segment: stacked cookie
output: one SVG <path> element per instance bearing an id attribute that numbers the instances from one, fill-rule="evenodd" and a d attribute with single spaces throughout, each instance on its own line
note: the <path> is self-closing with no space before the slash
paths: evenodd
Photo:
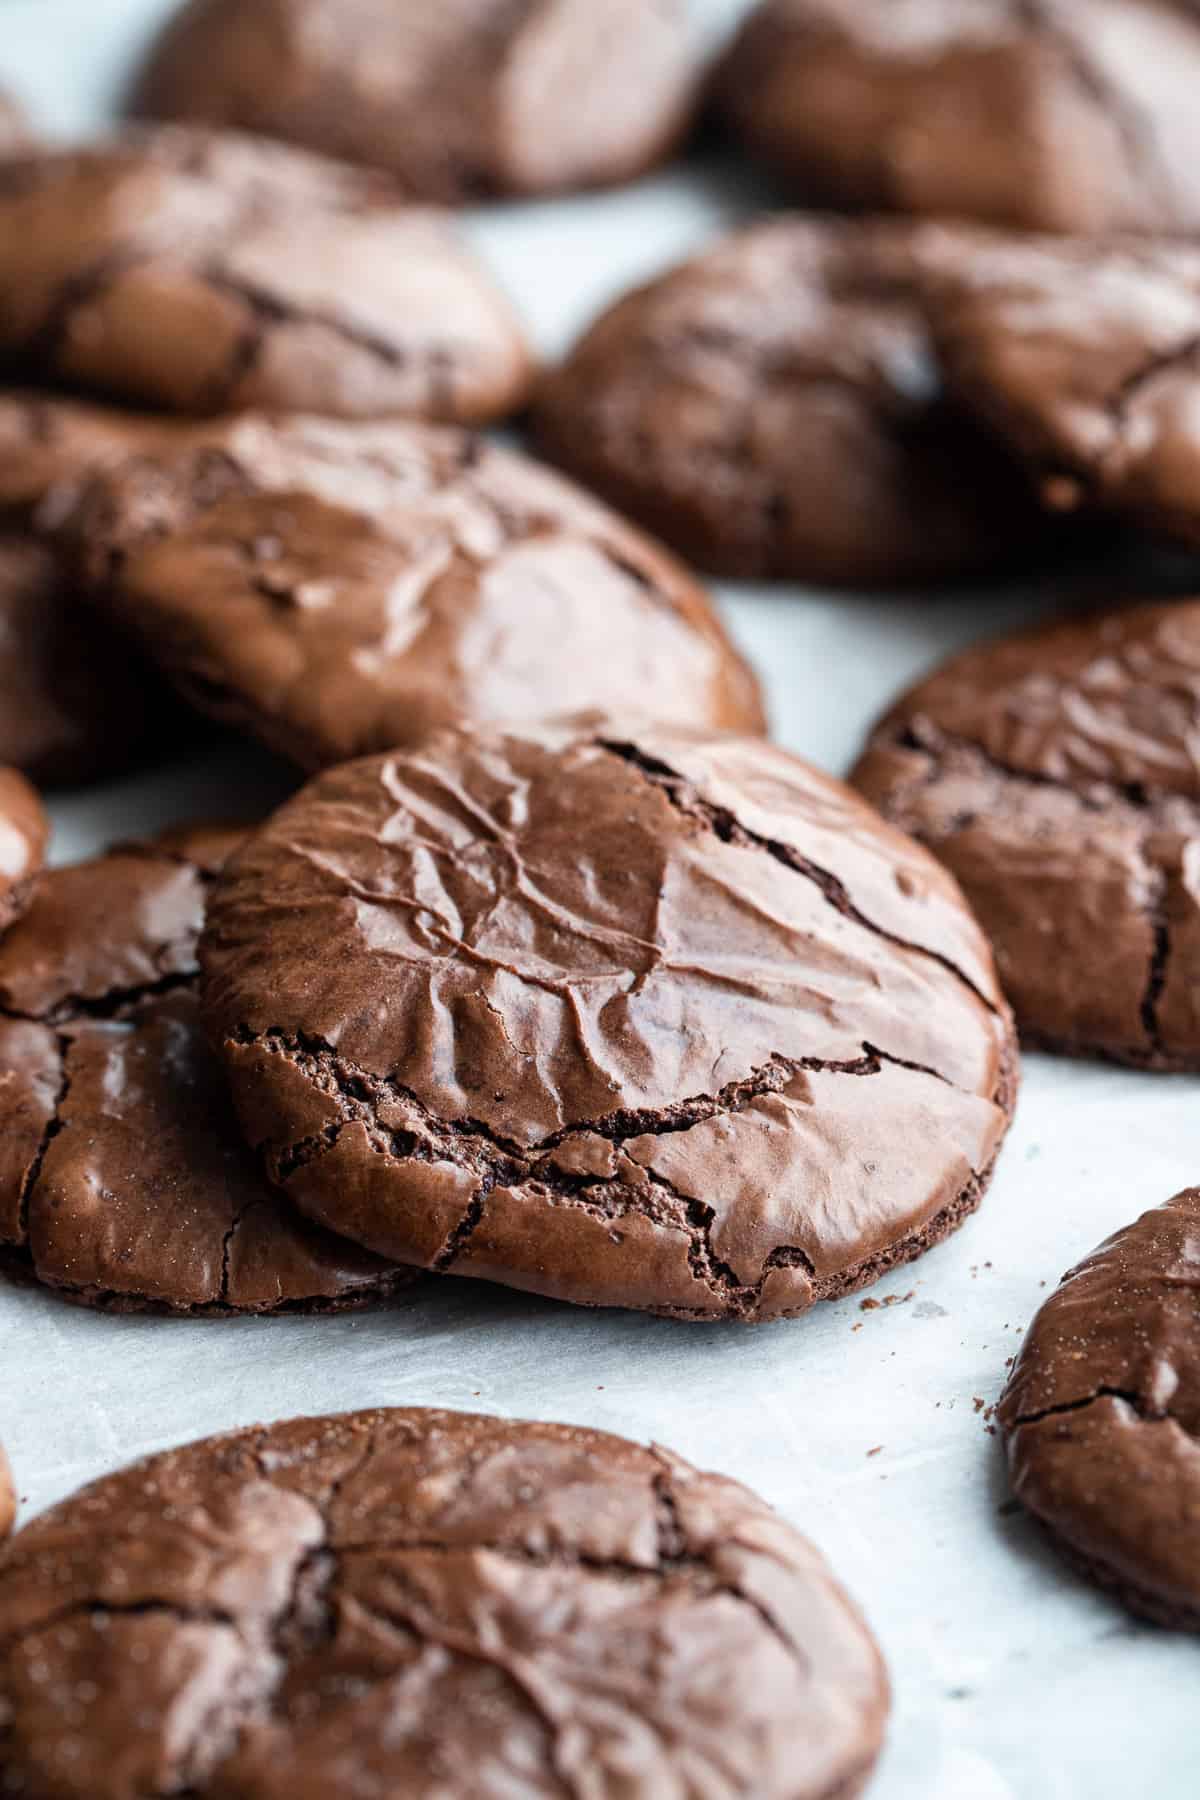
<path id="1" fill-rule="evenodd" d="M 374 0 L 190 0 L 149 55 L 134 97 L 141 123 L 90 147 L 38 149 L 0 120 L 0 639 L 0 1259 L 7 1274 L 99 1311 L 226 1316 L 402 1306 L 421 1276 L 459 1275 L 586 1307 L 628 1307 L 691 1323 L 772 1321 L 856 1291 L 935 1246 L 981 1203 L 1017 1104 L 1018 1042 L 1165 1071 L 1200 1070 L 1200 601 L 1158 602 L 968 650 L 895 702 L 845 786 L 769 741 L 761 688 L 687 561 L 732 577 L 901 588 L 1033 564 L 1073 518 L 1200 542 L 1200 256 L 1173 237 L 1198 225 L 1200 21 L 1161 0 L 764 1 L 712 76 L 713 109 L 802 199 L 841 209 L 756 220 L 606 311 L 557 369 L 541 372 L 513 307 L 444 209 L 473 197 L 536 195 L 632 179 L 664 160 L 691 127 L 703 84 L 679 0 L 459 0 L 397 11 Z M 743 1488 L 600 1433 L 409 1409 L 295 1422 L 174 1452 L 87 1488 L 0 1550 L 0 1787 L 52 1800 L 151 1793 L 744 1794 L 851 1800 L 879 1755 L 889 1694 L 873 1639 L 814 1551 Z M 1093 1574 L 1149 1616 L 1195 1628 L 1199 1615 L 1194 1190 L 1077 1269 L 1037 1320 L 999 1412 L 1019 1494 Z M 41 786 L 101 779 L 184 744 L 207 718 L 283 757 L 296 792 L 266 821 L 187 825 L 48 872 Z M 530 410 L 533 441 L 565 474 L 479 432 Z M 0 1538 L 13 1513 L 0 1460 Z"/>

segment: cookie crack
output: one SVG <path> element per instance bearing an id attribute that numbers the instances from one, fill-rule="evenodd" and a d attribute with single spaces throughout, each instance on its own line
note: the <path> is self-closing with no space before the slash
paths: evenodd
<path id="1" fill-rule="evenodd" d="M 466 1143 L 486 1157 L 495 1151 L 505 1170 L 528 1165 L 581 1137 L 596 1136 L 618 1145 L 638 1137 L 678 1134 L 716 1117 L 737 1116 L 757 1100 L 779 1092 L 800 1073 L 827 1073 L 863 1076 L 878 1074 L 883 1065 L 905 1068 L 953 1086 L 940 1071 L 863 1043 L 861 1057 L 849 1060 L 773 1056 L 747 1077 L 728 1083 L 714 1094 L 700 1094 L 672 1104 L 665 1110 L 621 1109 L 590 1119 L 577 1121 L 525 1146 L 474 1118 L 448 1119 L 438 1116 L 412 1089 L 391 1076 L 371 1071 L 347 1058 L 321 1037 L 272 1027 L 258 1033 L 242 1025 L 230 1035 L 232 1044 L 290 1058 L 319 1089 L 351 1110 L 342 1118 L 272 1155 L 276 1181 L 280 1182 L 332 1146 L 343 1125 L 355 1121 L 376 1125 L 379 1105 L 386 1099 L 398 1100 L 427 1132 L 441 1155 L 453 1160 L 454 1143 Z"/>
<path id="2" fill-rule="evenodd" d="M 342 1114 L 321 1130 L 277 1152 L 260 1145 L 273 1181 L 280 1187 L 335 1147 L 347 1125 L 362 1125 L 373 1151 L 397 1161 L 447 1163 L 477 1178 L 469 1200 L 427 1265 L 434 1273 L 448 1273 L 459 1263 L 486 1217 L 488 1197 L 499 1188 L 542 1198 L 550 1205 L 575 1207 L 610 1225 L 631 1213 L 687 1236 L 690 1273 L 736 1316 L 749 1317 L 758 1307 L 771 1274 L 782 1268 L 802 1269 L 818 1299 L 837 1288 L 819 1278 L 809 1253 L 800 1245 L 778 1245 L 764 1258 L 758 1280 L 746 1283 L 718 1254 L 712 1238 L 719 1222 L 714 1208 L 682 1191 L 639 1159 L 628 1158 L 640 1177 L 636 1183 L 620 1171 L 582 1175 L 554 1165 L 554 1152 L 578 1137 L 596 1136 L 621 1147 L 638 1138 L 681 1134 L 711 1120 L 738 1116 L 759 1100 L 779 1093 L 800 1073 L 826 1073 L 868 1079 L 892 1065 L 953 1086 L 938 1071 L 864 1043 L 862 1057 L 852 1061 L 774 1058 L 748 1079 L 681 1104 L 671 1115 L 627 1111 L 564 1128 L 530 1147 L 521 1147 L 475 1120 L 442 1120 L 395 1078 L 376 1075 L 340 1056 L 327 1041 L 272 1028 L 258 1035 L 243 1026 L 231 1041 L 293 1060 L 308 1080 L 338 1105 Z M 412 1110 L 412 1122 L 385 1124 L 380 1114 L 390 1100 Z M 977 1191 L 981 1174 L 972 1170 L 972 1185 Z"/>
<path id="3" fill-rule="evenodd" d="M 76 314 L 102 298 L 106 291 L 125 276 L 153 261 L 152 253 L 137 245 L 115 246 L 62 283 L 53 297 L 45 315 L 23 347 L 24 354 L 48 365 L 53 365 L 62 353 Z"/>
<path id="4" fill-rule="evenodd" d="M 793 846 L 748 829 L 727 809 L 706 801 L 692 784 L 666 763 L 641 751 L 635 743 L 600 739 L 599 747 L 639 772 L 664 795 L 675 810 L 699 823 L 723 842 L 762 853 L 817 887 L 832 908 L 865 930 L 907 952 L 936 963 L 963 985 L 992 1016 L 999 1016 L 998 1005 L 981 992 L 972 979 L 947 956 L 886 929 L 858 910 L 840 878 L 803 856 Z"/>
<path id="5" fill-rule="evenodd" d="M 1200 1434 L 1187 1430 L 1169 1409 L 1154 1410 L 1147 1405 L 1140 1393 L 1113 1385 L 1102 1384 L 1088 1394 L 1077 1399 L 1016 1415 L 1006 1427 L 1012 1431 L 1052 1418 L 1086 1410 L 1104 1398 L 1118 1399 L 1128 1405 L 1143 1422 L 1152 1424 L 1173 1421 L 1186 1436 L 1200 1443 Z"/>
<path id="6" fill-rule="evenodd" d="M 196 981 L 196 971 L 183 971 L 169 974 L 147 982 L 112 988 L 101 995 L 68 994 L 45 1012 L 34 1012 L 0 1004 L 0 1018 L 23 1022 L 65 1027 L 86 1021 L 105 1022 L 121 1022 L 125 1015 L 145 1002 L 193 987 Z"/>
<path id="7" fill-rule="evenodd" d="M 246 332 L 256 340 L 243 373 L 251 367 L 270 330 L 278 326 L 295 323 L 313 325 L 330 332 L 346 345 L 362 350 L 392 368 L 402 367 L 414 360 L 411 354 L 386 338 L 354 323 L 343 315 L 325 309 L 286 303 L 250 280 L 237 276 L 220 259 L 206 264 L 199 273 L 214 290 L 240 302 L 251 313 L 251 323 Z M 240 344 L 235 348 L 231 378 L 221 386 L 226 397 L 234 391 L 239 372 L 238 365 L 247 355 L 246 344 Z M 433 365 L 444 360 L 429 354 L 420 359 L 426 368 L 431 391 L 438 385 Z"/>
<path id="8" fill-rule="evenodd" d="M 244 1634 L 236 1616 L 222 1608 L 188 1606 L 175 1600 L 151 1598 L 127 1602 L 96 1598 L 70 1602 L 14 1632 L 0 1632 L 0 1648 L 7 1652 L 31 1637 L 80 1619 L 99 1617 L 112 1618 L 165 1617 L 182 1624 L 211 1624 L 230 1628 L 241 1638 Z"/>
<path id="9" fill-rule="evenodd" d="M 16 1247 L 24 1249 L 29 1245 L 30 1218 L 33 1196 L 40 1180 L 43 1167 L 52 1143 L 65 1127 L 62 1114 L 70 1089 L 72 1079 L 69 1064 L 70 1040 L 65 1034 L 57 1033 L 56 1040 L 60 1071 L 58 1086 L 51 1115 L 43 1128 L 38 1146 L 25 1172 L 18 1197 Z"/>
<path id="10" fill-rule="evenodd" d="M 243 1222 L 251 1212 L 265 1204 L 265 1196 L 256 1196 L 236 1210 L 229 1226 L 222 1237 L 221 1261 L 221 1273 L 216 1304 L 225 1306 L 229 1305 L 229 1294 L 231 1275 L 231 1257 L 233 1242 Z"/>

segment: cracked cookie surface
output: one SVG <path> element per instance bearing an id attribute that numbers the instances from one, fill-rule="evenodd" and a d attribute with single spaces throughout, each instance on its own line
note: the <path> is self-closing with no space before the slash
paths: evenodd
<path id="1" fill-rule="evenodd" d="M 850 221 L 796 215 L 743 230 L 622 300 L 600 317 L 540 391 L 534 418 L 548 453 L 703 566 L 732 575 L 890 585 L 994 567 L 1034 534 L 1036 509 L 1023 476 L 985 434 L 946 401 L 919 301 L 924 276 L 972 259 L 988 239 L 969 229 L 884 220 Z"/>
<path id="2" fill-rule="evenodd" d="M 894 0 L 864 6 L 860 0 L 766 0 L 745 23 L 716 78 L 717 97 L 736 133 L 812 200 L 827 204 L 949 216 L 1069 235 L 1118 230 L 1188 232 L 1200 227 L 1200 117 L 1192 101 L 1200 72 L 1200 16 L 1173 0 Z"/>
<path id="3" fill-rule="evenodd" d="M 530 375 L 529 355 L 509 304 L 443 216 L 404 203 L 384 179 L 280 146 L 227 134 L 164 127 L 133 133 L 100 148 L 9 159 L 0 174 L 0 353 L 25 381 L 39 377 L 182 413 L 205 415 L 259 406 L 351 417 L 404 415 L 473 424 L 500 417 L 522 403 Z"/>
<path id="4" fill-rule="evenodd" d="M 415 195 L 453 204 L 499 193 L 530 194 L 629 181 L 673 150 L 690 121 L 696 85 L 696 59 L 683 0 L 446 0 L 432 6 L 397 6 L 390 0 L 194 0 L 172 20 L 139 80 L 134 104 L 146 115 L 211 121 L 266 133 L 390 171 Z"/>
<path id="5" fill-rule="evenodd" d="M 1042 629 L 974 648 L 952 659 L 903 697 L 877 726 L 851 780 L 888 819 L 930 847 L 957 877 L 994 945 L 1002 984 L 1028 1043 L 1164 1069 L 1200 1069 L 1200 882 L 1200 783 L 1194 749 L 1200 706 L 1200 602 L 1144 605 Z"/>
<path id="6" fill-rule="evenodd" d="M 928 285 L 927 302 L 947 382 L 964 406 L 981 418 L 1028 468 L 1049 508 L 1064 513 L 1079 509 L 1112 510 L 1147 528 L 1200 546 L 1200 252 L 1188 245 L 1129 241 L 1099 244 L 1035 241 L 986 247 L 974 264 L 943 273 Z"/>
<path id="7" fill-rule="evenodd" d="M 880 1751 L 889 1702 L 886 1672 L 867 1627 L 814 1548 L 747 1489 L 671 1455 L 590 1430 L 411 1409 L 292 1421 L 174 1450 L 97 1482 L 25 1527 L 0 1554 L 0 1740 L 10 1785 L 36 1800 L 125 1800 L 128 1795 L 235 1795 L 253 1800 L 463 1795 L 496 1800 L 518 1793 L 567 1800 L 736 1800 L 854 1800 Z"/>
<path id="8" fill-rule="evenodd" d="M 1015 1494 L 1090 1576 L 1115 1592 L 1132 1610 L 1167 1626 L 1200 1631 L 1200 1190 L 1188 1189 L 1117 1233 L 1067 1276 L 1033 1321 L 997 1411 Z"/>
<path id="9" fill-rule="evenodd" d="M 312 768 L 419 739 L 447 722 L 533 719 L 588 708 L 620 713 L 634 706 L 683 723 L 759 731 L 765 723 L 758 683 L 730 641 L 709 598 L 680 565 L 600 503 L 528 458 L 462 433 L 413 424 L 372 425 L 249 416 L 218 427 L 198 449 L 137 459 L 99 477 L 74 524 L 101 597 L 200 706 Z"/>
<path id="10" fill-rule="evenodd" d="M 272 1179 L 309 1215 L 396 1260 L 505 1283 L 584 1304 L 644 1307 L 686 1318 L 768 1319 L 854 1288 L 930 1246 L 978 1203 L 1009 1121 L 1017 1080 L 1011 1026 L 985 945 L 956 888 L 930 857 L 887 827 L 843 786 L 760 741 L 651 728 L 625 740 L 586 723 L 504 734 L 444 734 L 421 748 L 331 769 L 278 812 L 229 864 L 212 897 L 202 952 L 206 1021 L 226 1061 L 247 1139 L 263 1152 Z"/>
<path id="11" fill-rule="evenodd" d="M 203 1041 L 196 988 L 196 945 L 209 886 L 240 832 L 196 827 L 45 874 L 26 913 L 0 940 L 0 1244 L 10 1273 L 33 1278 L 82 1302 L 113 1310 L 152 1308 L 215 1313 L 339 1307 L 387 1295 L 412 1276 L 294 1218 L 267 1188 L 240 1140 L 219 1065 Z"/>
<path id="12" fill-rule="evenodd" d="M 50 827 L 38 795 L 18 771 L 0 765 L 0 931 L 5 929 L 29 906 L 37 877 L 43 866 Z"/>

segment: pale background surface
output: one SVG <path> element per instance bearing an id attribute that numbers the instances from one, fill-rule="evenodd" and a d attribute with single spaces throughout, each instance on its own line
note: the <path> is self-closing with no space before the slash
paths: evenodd
<path id="1" fill-rule="evenodd" d="M 588 1313 L 449 1281 L 402 1310 L 354 1319 L 203 1322 L 110 1319 L 76 1311 L 43 1294 L 0 1290 L 0 1426 L 30 1510 L 135 1456 L 207 1432 L 305 1411 L 423 1402 L 577 1422 L 668 1443 L 689 1458 L 746 1479 L 821 1544 L 866 1607 L 888 1654 L 898 1699 L 891 1744 L 871 1800 L 1194 1800 L 1200 1765 L 1200 1644 L 1140 1628 L 1065 1571 L 1022 1518 L 1003 1516 L 1004 1474 L 974 1400 L 993 1401 L 1042 1289 L 1111 1230 L 1200 1176 L 1200 1083 L 1030 1058 L 1018 1121 L 981 1215 L 945 1246 L 874 1293 L 915 1295 L 907 1305 L 862 1313 L 855 1299 L 757 1332 L 680 1326 L 632 1315 Z M 767 679 L 778 737 L 831 769 L 843 771 L 875 713 L 900 685 L 950 647 L 1046 609 L 1047 598 L 1025 593 L 922 600 L 726 588 L 728 617 Z M 754 208 L 756 192 L 717 165 L 661 176 L 625 193 L 494 210 L 469 225 L 552 355 L 605 300 Z M 51 128 L 79 131 L 102 119 L 151 24 L 170 10 L 169 0 L 0 0 L 0 71 Z M 200 811 L 227 815 L 279 790 L 279 774 L 243 746 L 229 746 L 189 765 L 56 806 L 58 858 L 86 854 L 111 837 Z M 692 0 L 714 34 L 741 12 L 745 0 Z"/>

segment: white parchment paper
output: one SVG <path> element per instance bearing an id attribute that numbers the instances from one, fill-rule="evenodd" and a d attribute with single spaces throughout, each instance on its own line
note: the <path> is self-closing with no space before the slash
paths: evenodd
<path id="1" fill-rule="evenodd" d="M 27 1515 L 133 1457 L 201 1434 L 307 1411 L 417 1402 L 565 1420 L 658 1441 L 751 1483 L 820 1544 L 867 1609 L 889 1659 L 896 1692 L 894 1727 L 872 1800 L 1191 1800 L 1200 1790 L 1200 1644 L 1142 1628 L 1067 1572 L 1006 1502 L 1000 1455 L 984 1421 L 1033 1309 L 1062 1272 L 1111 1230 L 1200 1176 L 1200 1083 L 1030 1057 L 1018 1119 L 982 1213 L 946 1245 L 872 1292 L 904 1302 L 864 1312 L 856 1298 L 797 1321 L 745 1331 L 570 1309 L 448 1280 L 402 1308 L 352 1319 L 201 1322 L 96 1317 L 35 1292 L 0 1289 L 0 1436 L 9 1447 Z M 778 738 L 836 772 L 845 769 L 873 717 L 900 686 L 952 647 L 1048 610 L 1047 591 L 929 598 L 851 596 L 728 587 L 722 591 L 731 625 L 766 677 Z M 554 355 L 607 299 L 753 211 L 763 193 L 717 160 L 659 176 L 630 191 L 478 213 L 467 226 L 523 309 L 545 354 Z M 169 0 L 0 0 L 0 78 L 23 93 L 48 128 L 76 132 L 103 122 L 152 24 L 170 10 Z M 57 860 L 71 860 L 117 836 L 203 813 L 223 815 L 281 795 L 280 773 L 250 748 L 229 744 L 179 767 L 55 804 Z M 741 11 L 745 0 L 694 0 L 715 35 Z M 1118 578 L 1095 566 L 1082 579 Z"/>

